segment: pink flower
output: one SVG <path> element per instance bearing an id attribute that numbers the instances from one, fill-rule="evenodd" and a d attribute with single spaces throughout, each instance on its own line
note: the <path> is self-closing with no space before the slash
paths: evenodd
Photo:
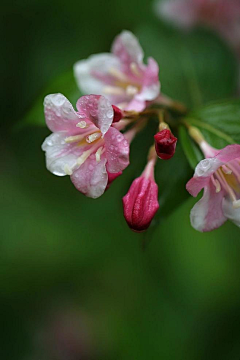
<path id="1" fill-rule="evenodd" d="M 155 159 L 151 159 L 148 163 L 142 175 L 134 180 L 127 194 L 123 198 L 124 216 L 128 224 L 131 229 L 138 232 L 146 230 L 149 226 L 155 214 L 159 208 L 158 197 L 158 187 L 154 179 L 154 169 Z"/>
<path id="2" fill-rule="evenodd" d="M 92 55 L 89 59 L 80 61 L 75 64 L 74 69 L 75 77 L 79 87 L 86 94 L 90 93 L 101 94 L 108 97 L 111 103 L 119 107 L 124 110 L 142 111 L 145 107 L 147 101 L 151 101 L 158 97 L 160 90 L 160 85 L 158 77 L 158 66 L 154 59 L 149 58 L 147 66 L 143 62 L 143 51 L 136 37 L 130 31 L 123 31 L 115 40 L 113 44 L 111 53 L 104 53 L 96 55 Z"/>
<path id="3" fill-rule="evenodd" d="M 204 188 L 203 196 L 192 209 L 190 217 L 192 226 L 197 230 L 203 232 L 212 230 L 219 227 L 228 219 L 232 221 L 238 226 L 240 227 L 240 145 L 229 145 L 221 150 L 217 150 L 211 147 L 205 142 L 203 142 L 201 147 L 205 155 L 206 159 L 202 160 L 197 166 L 193 177 L 187 184 L 186 188 L 192 196 L 196 197 L 199 192 Z"/>
<path id="4" fill-rule="evenodd" d="M 240 49 L 240 0 L 171 0 L 165 0 L 165 1 L 157 3 L 156 10 L 158 14 L 174 22 L 178 25 L 187 28 L 200 24 L 208 26 L 216 31 L 232 45 L 236 50 Z"/>
<path id="5" fill-rule="evenodd" d="M 177 138 L 173 136 L 173 135 L 169 129 L 165 129 L 158 132 L 158 133 L 154 135 L 156 153 L 160 159 L 167 160 L 173 157 L 175 153 Z"/>
<path id="6" fill-rule="evenodd" d="M 108 173 L 115 174 L 119 173 L 127 167 L 129 163 L 129 145 L 123 134 L 111 125 L 113 121 L 114 113 L 113 109 L 109 101 L 104 96 L 91 95 L 81 97 L 77 102 L 77 113 L 66 97 L 61 94 L 52 94 L 45 97 L 44 102 L 45 116 L 47 125 L 53 133 L 45 139 L 42 148 L 46 153 L 46 161 L 48 170 L 54 174 L 60 176 L 70 175 L 72 181 L 76 188 L 88 197 L 97 198 L 103 194 L 108 183 Z"/>

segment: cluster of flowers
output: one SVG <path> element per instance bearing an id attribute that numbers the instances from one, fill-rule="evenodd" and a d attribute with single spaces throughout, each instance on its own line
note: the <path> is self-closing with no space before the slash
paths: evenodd
<path id="1" fill-rule="evenodd" d="M 76 80 L 81 90 L 88 95 L 82 96 L 76 103 L 77 112 L 63 94 L 52 94 L 45 97 L 44 102 L 44 109 L 47 126 L 53 133 L 45 139 L 42 148 L 46 153 L 46 161 L 48 170 L 59 176 L 69 175 L 75 187 L 82 193 L 89 197 L 97 198 L 103 194 L 110 185 L 122 172 L 129 164 L 129 146 L 135 135 L 143 128 L 149 117 L 157 109 L 152 109 L 151 105 L 156 103 L 165 105 L 171 103 L 170 99 L 160 94 L 160 86 L 158 74 L 158 66 L 154 59 L 149 58 L 147 66 L 143 62 L 143 51 L 138 41 L 132 33 L 124 31 L 114 41 L 111 53 L 95 55 L 86 60 L 80 61 L 73 67 Z M 194 197 L 204 187 L 204 197 L 193 207 L 191 214 L 191 222 L 195 229 L 202 231 L 209 231 L 219 226 L 228 218 L 240 225 L 240 145 L 230 145 L 221 151 L 211 148 L 196 130 L 191 128 L 192 136 L 198 143 L 206 158 L 197 166 L 194 176 L 187 185 L 187 189 Z M 168 125 L 164 121 L 160 110 L 159 114 L 159 128 L 154 137 L 153 145 L 150 149 L 146 166 L 141 176 L 134 180 L 128 192 L 123 199 L 124 216 L 130 228 L 135 231 L 142 231 L 147 229 L 159 207 L 158 198 L 158 187 L 154 178 L 154 170 L 157 158 L 168 160 L 174 155 L 177 139 L 172 133 Z"/>

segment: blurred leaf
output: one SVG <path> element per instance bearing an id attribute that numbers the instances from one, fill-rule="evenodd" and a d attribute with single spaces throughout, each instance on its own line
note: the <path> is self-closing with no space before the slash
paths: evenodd
<path id="1" fill-rule="evenodd" d="M 199 161 L 203 159 L 203 156 L 200 150 L 191 138 L 188 133 L 187 129 L 182 124 L 179 129 L 179 138 L 181 142 L 181 144 L 183 148 L 184 153 L 188 160 L 190 165 L 194 170 Z"/>
<path id="2" fill-rule="evenodd" d="M 160 79 L 162 86 L 162 92 L 167 95 L 184 102 L 190 107 L 196 107 L 206 102 L 232 96 L 236 90 L 237 80 L 237 68 L 236 61 L 232 53 L 221 40 L 209 31 L 205 30 L 195 30 L 188 33 L 183 33 L 159 22 L 152 21 L 150 24 L 140 27 L 137 33 L 141 44 L 147 56 L 152 56 L 158 62 L 160 71 Z"/>
<path id="3" fill-rule="evenodd" d="M 32 125 L 45 126 L 45 122 L 43 108 L 43 101 L 45 96 L 52 93 L 62 93 L 75 105 L 76 101 L 81 95 L 79 89 L 78 89 L 74 78 L 72 69 L 71 69 L 54 79 L 46 88 L 37 99 L 30 110 L 26 115 L 20 124 L 17 125 L 18 128 L 24 125 Z"/>
<path id="4" fill-rule="evenodd" d="M 221 148 L 229 144 L 240 143 L 240 99 L 237 100 L 225 101 L 208 105 L 204 107 L 190 113 L 185 120 L 190 124 L 199 128 L 203 134 L 206 140 L 213 146 L 217 148 Z"/>

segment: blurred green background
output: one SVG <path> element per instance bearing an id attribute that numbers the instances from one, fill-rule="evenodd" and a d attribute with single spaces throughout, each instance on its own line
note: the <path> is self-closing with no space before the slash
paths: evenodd
<path id="1" fill-rule="evenodd" d="M 156 20 L 152 12 L 152 2 L 142 0 L 82 1 L 24 0 L 20 1 L 2 1 L 2 30 L 2 80 L 1 95 L 3 113 L 1 119 L 1 199 L 0 284 L 1 324 L 0 359 L 20 360 L 143 359 L 186 360 L 209 359 L 240 360 L 240 294 L 239 229 L 230 223 L 211 233 L 200 234 L 190 227 L 189 212 L 196 200 L 187 197 L 184 187 L 185 178 L 191 177 L 192 171 L 183 159 L 180 145 L 175 159 L 167 164 L 159 163 L 156 176 L 159 184 L 159 191 L 162 196 L 160 214 L 153 227 L 146 235 L 131 233 L 123 218 L 121 200 L 133 179 L 141 173 L 154 129 L 152 125 L 132 144 L 131 165 L 100 199 L 94 200 L 86 198 L 76 191 L 68 178 L 57 178 L 46 170 L 41 144 L 50 131 L 44 126 L 26 126 L 18 130 L 16 126 L 31 107 L 36 98 L 43 99 L 46 87 L 54 78 L 71 69 L 74 62 L 93 53 L 108 51 L 113 38 L 123 29 L 128 29 L 138 34 L 147 53 L 158 59 L 163 92 L 196 107 L 204 102 L 232 96 L 236 85 L 235 59 L 230 50 L 214 35 L 205 30 L 199 30 L 193 35 L 181 34 Z M 168 189 L 167 184 L 176 172 L 184 175 L 171 184 L 174 190 Z M 200 85 L 196 87 L 196 73 L 192 66 L 191 59 L 202 75 L 198 78 Z M 143 251 L 143 241 L 149 243 Z M 176 47 L 180 40 L 184 46 Z M 64 88 L 53 90 L 64 92 Z"/>

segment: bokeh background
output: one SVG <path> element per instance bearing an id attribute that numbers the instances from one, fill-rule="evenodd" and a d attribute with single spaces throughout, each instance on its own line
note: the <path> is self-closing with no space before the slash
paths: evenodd
<path id="1" fill-rule="evenodd" d="M 172 29 L 154 17 L 151 1 L 139 0 L 86 1 L 38 0 L 7 1 L 3 0 L 1 6 L 2 65 L 1 108 L 1 167 L 0 186 L 1 190 L 0 275 L 0 358 L 4 360 L 51 360 L 140 359 L 188 360 L 207 359 L 240 360 L 240 354 L 240 265 L 239 258 L 240 248 L 239 229 L 230 223 L 211 233 L 201 234 L 192 229 L 189 222 L 189 212 L 196 200 L 187 197 L 182 181 L 176 180 L 171 191 L 167 186 L 168 180 L 175 177 L 176 172 L 191 176 L 192 170 L 182 159 L 182 151 L 180 146 L 173 163 L 158 164 L 157 177 L 163 205 L 152 230 L 146 235 L 132 233 L 126 226 L 122 213 L 121 198 L 126 192 L 132 180 L 141 173 L 154 129 L 151 125 L 132 145 L 131 165 L 122 177 L 117 179 L 102 198 L 95 200 L 86 198 L 75 190 L 68 178 L 58 178 L 47 172 L 41 144 L 49 132 L 46 127 L 33 125 L 39 120 L 32 117 L 30 125 L 19 127 L 34 102 L 47 94 L 47 88 L 54 78 L 71 69 L 74 62 L 93 53 L 108 51 L 113 38 L 123 29 L 128 29 L 138 34 L 147 54 L 156 57 L 159 63 L 163 92 L 196 107 L 202 101 L 233 96 L 236 77 L 226 69 L 236 69 L 235 56 L 219 38 L 204 28 L 196 31 L 197 41 L 189 35 L 179 33 L 182 42 L 189 44 L 196 63 L 208 72 L 200 79 L 207 98 L 201 99 L 196 91 L 188 52 L 179 52 Z M 187 74 L 191 91 L 185 92 L 186 81 L 180 72 L 183 61 Z M 214 87 L 215 77 L 221 77 L 222 81 L 215 92 Z M 159 35 L 159 45 L 155 46 L 153 33 Z M 63 85 L 61 89 L 50 89 L 56 92 L 65 90 Z M 150 29 L 150 24 L 156 24 L 155 30 Z M 200 50 L 195 46 L 202 43 Z"/>

